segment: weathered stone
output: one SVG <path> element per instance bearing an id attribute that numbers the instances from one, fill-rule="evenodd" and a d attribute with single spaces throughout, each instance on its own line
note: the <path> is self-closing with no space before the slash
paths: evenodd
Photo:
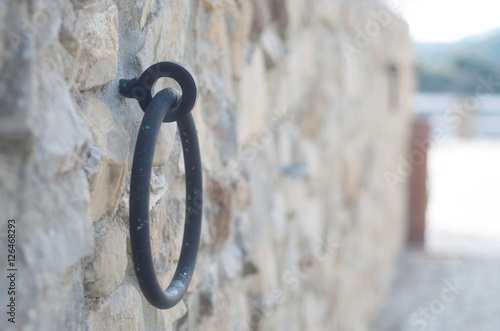
<path id="1" fill-rule="evenodd" d="M 232 6 L 228 12 L 234 23 L 234 28 L 232 32 L 230 44 L 231 52 L 231 61 L 233 76 L 240 78 L 246 63 L 245 52 L 245 48 L 247 45 L 247 39 L 251 29 L 253 20 L 253 6 L 251 1 L 241 1 L 238 6 Z"/>
<path id="2" fill-rule="evenodd" d="M 41 64 L 38 68 L 37 76 L 43 74 L 44 82 L 33 97 L 39 107 L 45 110 L 43 119 L 38 122 L 37 138 L 33 149 L 23 149 L 15 145 L 2 150 L 2 156 L 7 156 L 10 160 L 0 159 L 0 180 L 2 184 L 0 208 L 17 221 L 16 229 L 17 244 L 16 267 L 23 271 L 23 277 L 18 278 L 19 282 L 16 291 L 18 318 L 17 322 L 27 329 L 76 328 L 82 316 L 83 290 L 80 277 L 81 271 L 76 265 L 80 259 L 91 251 L 92 245 L 91 227 L 87 217 L 88 207 L 88 184 L 82 169 L 89 135 L 82 121 L 77 117 L 75 109 L 65 82 L 48 66 Z M 15 166 L 15 176 L 3 177 L 10 172 L 3 166 Z M 7 330 L 6 321 L 0 321 L 0 328 Z M 52 300 L 54 304 L 38 304 Z"/>
<path id="3" fill-rule="evenodd" d="M 7 6 L 5 2 L 1 2 L 3 3 L 0 3 L 0 45 L 3 45 L 0 49 L 0 68 L 2 67 L 5 56 L 7 51 L 5 46 L 6 46 L 5 20 L 5 16 L 7 11 Z"/>
<path id="4" fill-rule="evenodd" d="M 227 33 L 228 27 L 224 18 L 224 13 L 223 9 L 219 7 L 213 10 L 210 17 L 210 20 L 207 27 L 206 36 L 209 41 L 213 42 L 213 47 L 219 50 L 220 54 L 227 54 L 229 48 L 228 35 Z"/>
<path id="5" fill-rule="evenodd" d="M 106 0 L 70 0 L 70 1 L 75 9 L 84 9 L 97 6 L 101 6 L 101 4 L 105 3 Z"/>
<path id="6" fill-rule="evenodd" d="M 159 8 L 156 14 L 157 18 L 144 28 L 146 37 L 144 45 L 138 55 L 143 71 L 151 65 L 159 61 L 179 59 L 183 56 L 183 52 L 186 40 L 185 31 L 187 25 L 189 14 L 189 6 L 187 0 L 177 0 L 167 2 L 164 6 Z"/>
<path id="7" fill-rule="evenodd" d="M 250 64 L 243 72 L 240 84 L 240 93 L 241 107 L 238 122 L 238 142 L 241 145 L 247 142 L 253 137 L 257 136 L 265 127 L 265 121 L 267 116 L 268 104 L 267 85 L 265 73 L 265 64 L 263 52 L 260 48 L 256 48 L 253 53 Z"/>
<path id="8" fill-rule="evenodd" d="M 88 220 L 88 184 L 82 168 L 90 136 L 83 122 L 77 116 L 67 88 L 63 79 L 44 66 L 45 84 L 40 86 L 38 104 L 41 109 L 50 109 L 39 124 L 40 135 L 38 138 L 33 161 L 26 163 L 24 193 L 20 197 L 27 199 L 20 212 L 32 222 L 41 221 L 45 226 L 30 228 L 31 239 L 22 244 L 26 248 L 25 259 L 28 266 L 35 269 L 63 272 L 89 252 L 92 246 L 90 227 Z M 50 214 L 50 220 L 46 220 L 46 213 Z M 39 210 L 46 210 L 42 214 Z"/>
<path id="9" fill-rule="evenodd" d="M 15 324 L 9 322 L 2 330 L 17 330 L 17 328 L 10 328 L 10 326 L 23 323 L 25 329 L 62 329 L 77 330 L 83 319 L 83 310 L 84 304 L 83 289 L 81 281 L 81 270 L 78 265 L 70 268 L 63 274 L 64 278 L 60 278 L 61 275 L 57 275 L 49 272 L 37 273 L 37 285 L 29 281 L 25 282 L 22 278 L 18 278 L 18 287 L 22 286 L 29 290 L 32 298 L 34 293 L 36 293 L 36 286 L 41 288 L 37 290 L 42 292 L 44 296 L 51 298 L 53 305 L 44 305 L 38 306 L 29 301 L 23 302 L 17 300 L 17 315 Z"/>
<path id="10" fill-rule="evenodd" d="M 250 35 L 251 40 L 258 40 L 266 26 L 270 25 L 269 24 L 271 14 L 270 9 L 266 1 L 262 0 L 253 0 L 252 2 L 254 6 L 254 11 L 253 22 L 251 30 Z"/>
<path id="11" fill-rule="evenodd" d="M 32 15 L 29 20 L 24 22 L 29 30 L 33 31 L 33 36 L 36 41 L 36 48 L 41 51 L 46 47 L 57 41 L 62 21 L 63 8 L 65 4 L 63 1 L 40 0 L 34 4 Z"/>
<path id="12" fill-rule="evenodd" d="M 90 311 L 87 321 L 84 324 L 85 328 L 91 330 L 127 330 L 136 331 L 143 330 L 143 319 L 141 294 L 129 283 L 124 283 L 119 287 L 109 296 L 99 303 L 96 308 Z"/>
<path id="13" fill-rule="evenodd" d="M 5 78 L 0 80 L 0 97 L 2 104 L 0 111 L 0 146 L 15 145 L 19 148 L 24 147 L 31 147 L 40 132 L 37 128 L 37 113 L 34 108 L 36 99 L 37 76 L 33 69 L 35 52 L 33 36 L 26 33 L 24 23 L 28 18 L 28 9 L 26 3 L 16 2 L 7 4 L 3 1 L 1 10 L 5 18 L 2 21 L 4 31 L 2 39 L 6 47 L 1 47 L 0 53 L 2 58 L 2 74 Z"/>
<path id="14" fill-rule="evenodd" d="M 41 56 L 45 62 L 52 62 L 60 75 L 64 77 L 67 83 L 71 86 L 74 82 L 79 69 L 77 63 L 80 52 L 80 47 L 73 35 L 64 35 L 60 37 L 59 42 L 55 43 L 46 50 Z"/>
<path id="15" fill-rule="evenodd" d="M 145 320 L 144 329 L 149 329 L 153 330 L 159 328 L 167 330 L 170 329 L 178 323 L 187 318 L 188 309 L 184 301 L 181 301 L 180 303 L 170 309 L 166 310 L 159 310 L 149 304 L 143 308 L 146 315 L 151 318 Z"/>
<path id="16" fill-rule="evenodd" d="M 92 297 L 104 297 L 110 294 L 121 284 L 124 277 L 128 261 L 126 250 L 126 234 L 121 228 L 109 228 L 104 235 L 99 235 L 96 230 L 97 237 L 95 245 L 94 254 L 90 257 L 91 261 L 86 264 L 84 272 L 84 276 L 85 296 Z"/>
<path id="17" fill-rule="evenodd" d="M 315 19 L 316 19 L 330 29 L 336 28 L 340 24 L 339 20 L 340 20 L 339 14 L 340 15 L 341 8 L 338 4 L 333 1 L 325 1 L 322 6 L 314 6 L 312 10 L 314 11 Z"/>
<path id="18" fill-rule="evenodd" d="M 216 0 L 203 0 L 203 5 L 205 10 L 207 11 L 211 11 L 213 10 L 215 6 L 214 2 L 216 2 Z"/>
<path id="19" fill-rule="evenodd" d="M 269 27 L 262 33 L 261 40 L 261 44 L 265 54 L 266 63 L 267 67 L 271 68 L 278 64 L 285 54 L 285 50 L 281 40 L 279 36 L 273 27 Z"/>
<path id="20" fill-rule="evenodd" d="M 151 0 L 145 0 L 143 5 L 142 8 L 142 14 L 140 20 L 140 24 L 141 30 L 145 26 L 147 19 L 150 14 L 151 5 L 153 1 Z"/>
<path id="21" fill-rule="evenodd" d="M 365 170 L 361 163 L 362 159 L 360 158 L 358 153 L 360 152 L 356 145 L 352 144 L 350 149 L 344 149 L 344 158 L 345 162 L 343 166 L 343 173 L 342 177 L 343 181 L 345 198 L 348 205 L 353 204 L 361 188 L 363 178 L 364 170 Z"/>
<path id="22" fill-rule="evenodd" d="M 153 260 L 160 282 L 166 287 L 171 280 L 175 271 L 182 246 L 182 241 L 184 221 L 184 207 L 178 199 L 173 198 L 168 194 L 151 208 L 150 215 L 150 229 L 151 245 Z"/>
<path id="23" fill-rule="evenodd" d="M 231 202 L 229 190 L 220 183 L 214 180 L 208 181 L 206 190 L 209 198 L 210 206 L 210 230 L 216 244 L 219 245 L 223 243 L 227 240 L 230 231 L 231 209 Z"/>
<path id="24" fill-rule="evenodd" d="M 77 17 L 76 28 L 81 46 L 81 54 L 79 59 L 80 69 L 77 79 L 78 88 L 81 90 L 86 90 L 103 85 L 110 82 L 115 76 L 117 68 L 118 36 L 118 15 L 117 8 L 113 1 L 109 0 L 105 0 L 100 2 L 79 11 Z"/>
<path id="25" fill-rule="evenodd" d="M 270 4 L 271 12 L 273 18 L 277 23 L 279 32 L 282 37 L 286 37 L 288 27 L 289 23 L 289 14 L 287 6 L 287 0 L 272 0 Z M 297 0 L 293 2 L 298 2 Z"/>
<path id="26" fill-rule="evenodd" d="M 96 221 L 106 212 L 112 216 L 115 212 L 124 186 L 126 174 L 128 157 L 129 139 L 128 135 L 117 120 L 109 111 L 105 104 L 97 100 L 93 99 L 86 103 L 86 107 L 83 111 L 83 115 L 91 131 L 93 139 L 95 145 L 89 150 L 88 154 L 89 159 L 85 168 L 89 177 L 91 205 L 90 208 L 90 214 L 92 221 Z"/>
<path id="27" fill-rule="evenodd" d="M 215 80 L 212 73 L 207 73 L 204 77 L 211 77 L 204 83 L 206 91 L 203 100 L 203 114 L 204 124 L 207 124 L 211 140 L 215 146 L 214 147 L 218 149 L 218 153 L 224 162 L 232 160 L 236 157 L 237 151 L 237 135 L 234 114 L 232 105 L 228 105 L 227 97 L 232 92 L 227 90 L 227 82 L 220 80 Z"/>
<path id="28" fill-rule="evenodd" d="M 274 237 L 278 240 L 283 240 L 286 236 L 286 223 L 287 225 L 286 212 L 285 214 L 286 208 L 285 204 L 282 194 L 275 194 L 273 200 L 273 204 L 272 217 L 271 217 L 273 224 L 273 229 L 272 233 Z"/>
<path id="29" fill-rule="evenodd" d="M 237 176 L 239 177 L 236 177 L 235 199 L 238 207 L 238 209 L 247 209 L 251 202 L 251 193 L 252 193 L 248 184 L 247 180 L 241 176 Z"/>
<path id="30" fill-rule="evenodd" d="M 221 252 L 220 259 L 221 268 L 220 270 L 223 274 L 224 278 L 232 279 L 240 275 L 243 270 L 243 264 L 242 255 L 243 255 L 240 247 L 233 243 L 229 243 L 224 246 Z"/>

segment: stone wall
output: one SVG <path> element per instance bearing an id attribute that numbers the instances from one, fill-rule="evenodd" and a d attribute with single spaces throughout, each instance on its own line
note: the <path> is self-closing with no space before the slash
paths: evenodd
<path id="1" fill-rule="evenodd" d="M 9 0 L 0 2 L 0 164 L 1 266 L 6 266 L 7 219 L 16 219 L 17 253 L 16 324 L 9 323 L 3 311 L 0 326 L 1 330 L 366 330 L 389 284 L 394 261 L 403 240 L 406 200 L 404 183 L 393 183 L 384 175 L 395 168 L 405 154 L 409 119 L 409 98 L 412 90 L 411 49 L 407 25 L 396 16 L 397 4 L 388 12 L 379 1 L 309 0 Z M 201 95 L 193 112 L 201 141 L 205 195 L 202 237 L 195 275 L 185 299 L 172 310 L 157 311 L 143 299 L 133 272 L 128 231 L 129 180 L 133 148 L 143 113 L 135 101 L 118 96 L 118 79 L 135 77 L 152 64 L 164 60 L 174 60 L 189 66 L 197 75 Z M 165 287 L 170 280 L 178 260 L 184 219 L 184 175 L 179 138 L 174 124 L 163 124 L 155 155 L 151 196 L 151 238 L 158 277 Z M 1 305 L 7 304 L 7 281 L 0 281 Z M 157 86 L 173 84 L 166 79 Z"/>

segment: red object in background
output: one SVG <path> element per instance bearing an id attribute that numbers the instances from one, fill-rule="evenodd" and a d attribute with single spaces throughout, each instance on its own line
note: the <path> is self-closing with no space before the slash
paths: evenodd
<path id="1" fill-rule="evenodd" d="M 409 244 L 419 244 L 423 245 L 425 240 L 426 215 L 427 197 L 427 160 L 429 140 L 429 126 L 426 120 L 416 118 L 412 127 L 412 135 L 410 147 L 410 155 L 409 159 L 411 163 L 413 170 L 410 177 L 409 194 L 409 215 L 408 235 L 407 239 Z"/>

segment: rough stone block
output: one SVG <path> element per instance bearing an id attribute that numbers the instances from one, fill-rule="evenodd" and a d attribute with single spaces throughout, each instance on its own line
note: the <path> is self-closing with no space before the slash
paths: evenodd
<path id="1" fill-rule="evenodd" d="M 95 99 L 86 102 L 86 107 L 82 113 L 91 132 L 94 143 L 93 147 L 89 151 L 89 160 L 86 167 L 87 175 L 89 176 L 90 194 L 90 214 L 92 221 L 96 221 L 106 212 L 111 215 L 115 213 L 118 206 L 119 199 L 122 193 L 128 168 L 129 136 L 120 123 L 111 113 L 105 104 Z"/>
<path id="2" fill-rule="evenodd" d="M 240 83 L 240 106 L 238 122 L 238 141 L 241 146 L 253 137 L 257 136 L 265 127 L 266 123 L 266 119 L 269 111 L 268 95 L 265 65 L 264 55 L 260 48 L 256 48 L 253 52 L 249 65 L 243 70 L 242 79 Z"/>
<path id="3" fill-rule="evenodd" d="M 285 51 L 284 46 L 280 37 L 273 27 L 269 27 L 262 33 L 261 40 L 261 44 L 264 51 L 266 63 L 267 67 L 271 68 L 277 65 L 282 59 L 285 55 Z"/>
<path id="4" fill-rule="evenodd" d="M 120 287 L 115 290 L 112 294 L 100 302 L 94 309 L 90 310 L 88 318 L 84 325 L 86 329 L 93 330 L 123 330 L 138 331 L 143 330 L 143 319 L 141 294 L 129 283 L 123 283 Z"/>
<path id="5" fill-rule="evenodd" d="M 161 8 L 160 6 L 155 14 L 157 17 L 148 25 L 144 27 L 146 37 L 144 45 L 137 55 L 143 70 L 147 69 L 151 65 L 159 61 L 172 60 L 177 60 L 183 56 L 186 39 L 185 31 L 187 27 L 187 20 L 190 8 L 187 0 L 177 0 L 166 2 Z"/>
<path id="6" fill-rule="evenodd" d="M 76 23 L 76 28 L 79 42 L 81 46 L 81 52 L 79 60 L 80 70 L 77 79 L 78 88 L 81 90 L 88 90 L 109 83 L 115 76 L 117 68 L 118 38 L 118 11 L 114 2 L 110 0 L 106 0 L 83 9 L 79 10 Z"/>
<path id="7" fill-rule="evenodd" d="M 229 190 L 222 184 L 214 180 L 208 180 L 206 191 L 207 189 L 210 205 L 210 231 L 216 244 L 219 245 L 225 242 L 229 236 L 231 215 L 231 199 Z"/>
<path id="8" fill-rule="evenodd" d="M 107 230 L 103 235 L 96 232 L 97 235 L 94 252 L 85 267 L 84 276 L 85 296 L 90 297 L 104 297 L 110 294 L 122 283 L 127 265 L 128 261 L 126 249 L 126 234 L 121 228 L 114 227 Z"/>

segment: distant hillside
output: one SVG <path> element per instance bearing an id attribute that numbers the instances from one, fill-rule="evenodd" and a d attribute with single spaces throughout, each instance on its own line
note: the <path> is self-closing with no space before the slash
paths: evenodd
<path id="1" fill-rule="evenodd" d="M 478 77 L 489 78 L 492 73 L 495 81 L 500 81 L 500 29 L 483 34 L 468 37 L 454 44 L 434 43 L 420 43 L 416 45 L 417 67 L 417 71 L 419 79 L 419 90 L 425 92 L 451 92 L 463 94 L 469 94 L 474 93 L 479 83 Z M 500 88 L 494 92 L 500 94 Z"/>

